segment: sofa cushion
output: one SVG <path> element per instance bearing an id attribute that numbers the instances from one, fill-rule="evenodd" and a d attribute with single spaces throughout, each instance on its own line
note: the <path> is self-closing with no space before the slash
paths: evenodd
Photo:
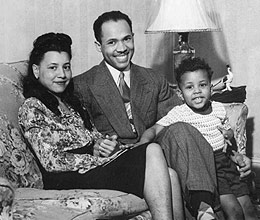
<path id="1" fill-rule="evenodd" d="M 26 188 L 17 188 L 14 204 L 14 219 L 24 219 L 33 220 L 36 215 L 38 220 L 53 219 L 57 220 L 72 219 L 114 219 L 117 215 L 122 217 L 119 219 L 128 219 L 132 216 L 134 216 L 148 208 L 144 200 L 134 195 L 118 191 L 108 190 L 45 190 Z M 145 213 L 148 218 L 141 218 L 144 219 L 149 219 L 149 213 Z M 122 216 L 128 216 L 124 218 Z"/>

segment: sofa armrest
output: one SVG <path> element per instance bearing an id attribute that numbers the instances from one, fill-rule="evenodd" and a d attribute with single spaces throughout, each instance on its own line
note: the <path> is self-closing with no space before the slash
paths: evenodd
<path id="1" fill-rule="evenodd" d="M 224 103 L 225 109 L 226 109 L 228 118 L 232 128 L 234 132 L 234 136 L 237 144 L 237 151 L 242 154 L 246 154 L 246 143 L 247 139 L 246 134 L 246 121 L 248 113 L 248 107 L 243 103 Z"/>

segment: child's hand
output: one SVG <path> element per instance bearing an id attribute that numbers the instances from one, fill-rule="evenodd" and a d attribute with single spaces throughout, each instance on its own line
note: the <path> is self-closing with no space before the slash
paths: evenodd
<path id="1" fill-rule="evenodd" d="M 251 170 L 251 160 L 247 157 L 244 155 L 243 154 L 243 159 L 244 165 L 239 167 L 238 171 L 240 172 L 240 177 L 241 179 L 246 178 L 250 175 L 252 171 Z"/>
<path id="2" fill-rule="evenodd" d="M 241 154 L 233 150 L 232 149 L 232 154 L 234 154 L 230 156 L 233 162 L 235 162 L 238 166 L 239 167 L 244 167 L 245 165 L 244 156 Z"/>
<path id="3" fill-rule="evenodd" d="M 240 178 L 242 179 L 247 177 L 251 172 L 251 160 L 247 157 L 246 156 L 239 153 L 233 150 L 232 151 L 232 155 L 230 155 L 231 160 L 237 164 L 237 168 L 240 173 Z"/>

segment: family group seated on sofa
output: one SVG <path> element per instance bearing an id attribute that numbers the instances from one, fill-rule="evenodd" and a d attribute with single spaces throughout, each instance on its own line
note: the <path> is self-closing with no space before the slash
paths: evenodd
<path id="1" fill-rule="evenodd" d="M 134 52 L 134 37 L 131 19 L 119 10 L 102 13 L 93 24 L 97 50 L 103 54 L 103 61 L 86 72 L 72 78 L 71 64 L 72 54 L 71 48 L 72 40 L 66 33 L 44 33 L 35 40 L 29 57 L 27 74 L 22 77 L 22 91 L 25 99 L 21 104 L 18 111 L 18 122 L 21 130 L 40 171 L 44 190 L 101 189 L 120 191 L 131 194 L 145 200 L 153 220 L 185 219 L 188 211 L 196 219 L 257 219 L 254 207 L 250 200 L 248 187 L 245 179 L 250 173 L 250 159 L 241 153 L 242 137 L 238 138 L 228 117 L 228 111 L 226 105 L 211 100 L 212 87 L 211 80 L 213 72 L 206 62 L 200 58 L 190 58 L 183 60 L 177 70 L 176 78 L 182 99 L 172 90 L 164 77 L 150 69 L 139 66 L 131 62 Z M 231 149 L 234 145 L 235 138 L 237 150 Z"/>

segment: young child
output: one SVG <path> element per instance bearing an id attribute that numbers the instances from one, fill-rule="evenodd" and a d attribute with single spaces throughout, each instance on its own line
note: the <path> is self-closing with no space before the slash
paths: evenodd
<path id="1" fill-rule="evenodd" d="M 182 62 L 176 70 L 176 79 L 185 103 L 170 110 L 167 115 L 162 118 L 153 126 L 147 130 L 145 132 L 141 138 L 140 142 L 152 141 L 158 133 L 165 127 L 177 122 L 183 122 L 188 123 L 197 128 L 211 145 L 214 151 L 218 185 L 218 189 L 220 196 L 220 201 L 226 218 L 230 220 L 257 219 L 256 213 L 249 197 L 249 191 L 246 182 L 241 179 L 237 166 L 243 166 L 243 159 L 241 160 L 241 154 L 235 153 L 236 157 L 232 157 L 233 161 L 226 152 L 226 147 L 227 143 L 230 144 L 230 141 L 233 136 L 233 132 L 228 122 L 225 109 L 222 103 L 213 101 L 210 100 L 212 91 L 211 80 L 213 72 L 207 63 L 203 60 L 199 58 L 189 58 L 182 61 Z M 211 219 L 215 218 L 207 218 Z"/>

